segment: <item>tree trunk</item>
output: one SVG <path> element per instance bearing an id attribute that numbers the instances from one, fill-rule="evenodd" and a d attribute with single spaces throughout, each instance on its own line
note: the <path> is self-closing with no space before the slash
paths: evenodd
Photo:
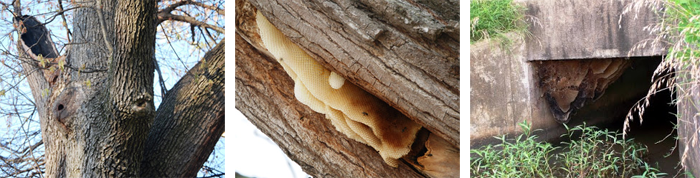
<path id="1" fill-rule="evenodd" d="M 236 107 L 255 125 L 277 143 L 290 158 L 301 165 L 305 172 L 315 177 L 454 177 L 459 175 L 459 95 L 458 26 L 457 2 L 429 3 L 408 1 L 377 5 L 378 2 L 281 1 L 269 2 L 236 0 Z M 386 102 L 424 127 L 418 134 L 409 154 L 404 156 L 397 168 L 387 165 L 377 151 L 338 132 L 328 119 L 297 100 L 294 92 L 294 81 L 262 44 L 254 19 L 256 7 L 283 33 L 326 68 L 336 72 L 352 83 L 357 85 Z M 443 165 L 425 165 L 439 162 Z M 381 12 L 385 7 L 389 12 Z M 413 27 L 422 27 L 418 31 Z M 406 25 L 401 18 L 406 18 Z"/>
<path id="2" fill-rule="evenodd" d="M 34 50 L 23 50 L 20 59 L 27 61 L 23 65 L 40 115 L 41 131 L 45 145 L 46 167 L 46 177 L 131 177 L 151 175 L 146 173 L 159 172 L 157 175 L 194 176 L 213 149 L 214 145 L 223 131 L 223 74 L 224 40 L 211 52 L 194 68 L 167 95 L 156 113 L 153 101 L 153 82 L 155 63 L 156 1 L 98 1 L 87 2 L 76 1 L 81 8 L 75 10 L 73 41 L 63 63 L 64 57 L 56 58 L 46 66 L 40 62 L 46 54 L 35 54 Z M 34 47 L 34 42 L 52 44 L 50 38 L 39 41 L 26 40 L 33 36 L 50 36 L 46 33 L 24 33 L 20 44 Z M 187 166 L 174 171 L 162 165 L 149 164 L 153 162 L 168 162 Z M 45 73 L 54 70 L 60 71 L 56 80 Z M 178 149 L 186 154 L 161 151 L 165 148 Z M 36 28 L 17 22 L 18 28 Z M 193 125 L 193 120 L 199 121 Z"/>

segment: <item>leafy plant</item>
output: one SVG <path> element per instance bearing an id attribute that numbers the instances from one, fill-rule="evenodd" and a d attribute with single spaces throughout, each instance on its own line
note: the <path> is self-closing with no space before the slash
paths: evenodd
<path id="1" fill-rule="evenodd" d="M 676 99 L 673 104 L 693 108 L 697 108 L 698 103 L 693 98 L 700 97 L 698 93 L 691 91 L 698 87 L 697 79 L 700 73 L 700 1 L 694 0 L 645 0 L 641 1 L 635 1 L 625 8 L 624 14 L 640 9 L 649 8 L 658 12 L 662 17 L 659 22 L 648 27 L 649 31 L 657 34 L 655 38 L 643 43 L 637 45 L 635 48 L 642 48 L 648 45 L 657 46 L 664 46 L 668 47 L 667 54 L 654 72 L 653 83 L 646 96 L 639 101 L 634 108 L 629 111 L 624 126 L 623 135 L 629 128 L 629 122 L 633 121 L 634 115 L 638 115 L 640 119 L 639 122 L 643 122 L 642 114 L 647 106 L 649 106 L 649 99 L 653 95 L 664 90 L 669 90 L 676 95 Z M 696 114 L 694 113 L 681 113 L 677 114 L 678 123 L 683 123 L 691 125 L 697 125 L 699 121 L 692 119 L 690 120 L 684 119 L 683 114 Z M 681 153 L 682 161 L 687 157 L 685 153 Z M 684 137 L 691 138 L 698 137 L 696 135 L 688 135 Z M 696 131 L 691 134 L 697 134 Z"/>
<path id="2" fill-rule="evenodd" d="M 489 38 L 492 36 L 499 36 L 504 33 L 512 31 L 517 32 L 527 32 L 527 26 L 524 20 L 523 12 L 525 7 L 512 3 L 512 0 L 472 0 L 470 6 L 470 22 L 471 26 L 470 31 L 470 42 L 473 42 Z"/>
<path id="3" fill-rule="evenodd" d="M 633 176 L 652 177 L 665 176 L 666 174 L 651 166 L 642 159 L 647 153 L 646 147 L 636 143 L 631 139 L 621 139 L 621 133 L 601 129 L 591 126 L 581 125 L 571 128 L 567 127 L 568 133 L 561 136 L 566 137 L 571 141 L 562 142 L 560 146 L 554 147 L 551 143 L 543 142 L 537 142 L 537 135 L 532 135 L 531 126 L 525 122 L 519 124 L 524 132 L 513 139 L 508 139 L 504 136 L 496 137 L 502 142 L 495 145 L 487 145 L 479 149 L 472 149 L 470 163 L 472 176 L 477 177 L 629 177 Z"/>
<path id="4" fill-rule="evenodd" d="M 537 135 L 531 135 L 530 125 L 525 122 L 519 124 L 525 133 L 510 141 L 503 136 L 497 138 L 503 142 L 493 146 L 488 144 L 485 148 L 471 150 L 472 157 L 471 163 L 472 172 L 479 176 L 492 177 L 541 177 L 553 175 L 554 169 L 550 166 L 549 161 L 555 148 L 550 143 L 537 143 Z"/>

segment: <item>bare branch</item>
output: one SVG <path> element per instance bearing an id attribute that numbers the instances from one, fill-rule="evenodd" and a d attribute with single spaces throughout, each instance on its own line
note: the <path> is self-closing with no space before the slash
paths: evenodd
<path id="1" fill-rule="evenodd" d="M 16 16 L 20 16 L 22 15 L 21 12 L 21 4 L 20 0 L 14 0 L 13 2 L 14 12 L 12 13 Z"/>
<path id="2" fill-rule="evenodd" d="M 222 34 L 226 34 L 224 28 L 205 23 L 196 19 L 192 17 L 186 16 L 162 13 L 158 13 L 158 21 L 159 23 L 166 20 L 172 20 L 190 23 L 191 24 L 207 28 L 214 30 Z"/>
<path id="3" fill-rule="evenodd" d="M 175 3 L 159 11 L 159 13 L 162 13 L 169 14 L 178 7 L 185 5 L 194 5 L 202 7 L 208 9 L 213 10 L 219 14 L 224 15 L 225 15 L 225 13 L 224 9 L 220 9 L 217 7 L 211 5 L 203 4 L 205 3 L 196 2 L 189 0 L 184 0 Z"/>
<path id="4" fill-rule="evenodd" d="M 209 29 L 204 28 L 206 29 L 202 29 L 202 31 L 206 32 L 207 36 L 213 41 L 216 41 L 212 34 L 209 32 Z"/>
<path id="5" fill-rule="evenodd" d="M 63 12 L 64 12 L 62 1 L 63 0 L 59 0 L 58 2 L 60 14 L 62 18 L 63 22 L 63 26 L 64 26 L 67 32 L 66 35 L 69 43 L 70 41 L 71 43 L 71 39 L 70 37 L 72 34 L 70 30 L 67 25 L 67 21 Z"/>
<path id="6" fill-rule="evenodd" d="M 167 36 L 167 32 L 160 24 L 158 25 L 162 28 L 161 29 L 165 35 L 164 35 L 166 40 L 173 51 L 173 53 L 181 64 L 187 68 L 189 68 L 188 65 L 186 65 L 177 53 L 177 51 L 173 46 L 171 41 L 170 40 L 168 34 Z"/>
<path id="7" fill-rule="evenodd" d="M 159 14 L 162 13 L 169 14 L 178 7 L 188 4 L 192 1 L 184 0 L 184 1 L 180 1 L 173 4 L 163 9 L 158 12 Z"/>
<path id="8" fill-rule="evenodd" d="M 226 16 L 225 15 L 225 10 L 223 9 L 219 9 L 219 8 L 214 6 L 208 5 L 198 2 L 191 2 L 191 4 L 195 5 L 208 9 L 213 10 L 219 14 Z"/>
<path id="9" fill-rule="evenodd" d="M 46 21 L 40 24 L 45 25 L 52 22 L 57 16 L 61 15 L 65 23 L 65 15 L 64 17 L 65 12 L 77 9 L 82 7 L 74 7 L 66 9 L 63 9 L 62 7 L 58 7 L 60 8 L 60 10 L 53 12 L 48 12 L 53 14 L 51 17 L 47 18 L 49 20 L 44 20 Z M 67 26 L 67 24 L 64 24 L 62 25 Z"/>
<path id="10" fill-rule="evenodd" d="M 206 27 L 204 28 L 212 29 L 218 32 L 223 34 L 225 33 L 223 28 L 200 21 L 194 18 L 187 14 L 187 16 L 183 15 L 178 15 L 172 14 L 172 11 L 176 10 L 178 7 L 186 5 L 194 5 L 208 9 L 212 10 L 222 15 L 226 15 L 225 14 L 224 10 L 212 5 L 208 5 L 203 3 L 191 1 L 192 0 L 182 0 L 170 5 L 163 9 L 158 11 L 158 19 L 157 24 L 159 24 L 166 20 L 172 20 L 190 23 L 195 26 Z"/>

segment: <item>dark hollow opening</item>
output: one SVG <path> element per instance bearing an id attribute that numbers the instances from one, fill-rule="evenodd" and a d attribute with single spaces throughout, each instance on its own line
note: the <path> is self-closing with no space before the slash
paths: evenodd
<path id="1" fill-rule="evenodd" d="M 677 131 L 674 129 L 677 122 L 676 115 L 676 105 L 672 104 L 674 97 L 670 91 L 666 90 L 650 97 L 650 105 L 645 110 L 642 116 L 643 120 L 640 125 L 640 119 L 637 115 L 630 123 L 630 128 L 627 133 L 627 138 L 634 138 L 636 142 L 647 146 L 649 152 L 647 159 L 650 164 L 659 164 L 653 166 L 660 168 L 660 171 L 668 173 L 670 175 L 675 175 L 681 167 L 678 166 L 680 158 L 676 144 Z M 621 133 L 624 119 L 615 123 L 611 126 L 617 128 Z"/>
<path id="2" fill-rule="evenodd" d="M 651 80 L 654 71 L 661 61 L 661 57 L 658 56 L 654 57 L 639 57 L 631 58 L 632 62 L 631 66 L 613 83 L 606 89 L 604 94 L 598 99 L 587 104 L 573 114 L 571 121 L 567 124 L 570 127 L 584 123 L 613 131 L 623 132 L 623 125 L 626 116 L 632 107 L 634 107 L 636 102 L 643 100 L 652 84 Z M 676 111 L 676 106 L 671 103 L 675 97 L 669 90 L 664 90 L 650 97 L 650 105 L 644 109 L 643 117 L 643 122 L 640 126 L 640 120 L 636 113 L 633 113 L 635 119 L 630 122 L 630 127 L 627 133 L 627 138 L 633 138 L 635 142 L 645 145 L 648 149 L 648 153 L 644 159 L 651 166 L 659 168 L 661 172 L 667 173 L 671 176 L 676 175 L 680 167 L 678 165 L 680 159 L 676 142 L 677 133 L 673 126 L 677 123 L 675 115 Z"/>
<path id="3" fill-rule="evenodd" d="M 675 127 L 677 120 L 675 115 L 677 111 L 676 105 L 672 103 L 676 96 L 668 90 L 664 90 L 651 96 L 649 100 L 650 105 L 645 108 L 642 117 L 642 121 L 640 124 L 640 118 L 636 112 L 633 112 L 634 120 L 629 121 L 630 127 L 627 131 L 627 138 L 633 138 L 636 142 L 647 146 L 648 150 L 648 154 L 644 159 L 653 166 L 659 168 L 661 172 L 667 173 L 671 176 L 676 175 L 681 168 L 679 165 L 680 159 L 676 142 L 677 133 Z M 637 60 L 649 60 L 647 61 L 636 61 L 626 73 L 643 68 L 647 71 L 651 68 L 655 69 L 661 61 L 661 57 L 651 57 Z M 634 93 L 641 92 L 645 94 L 651 86 L 651 73 L 647 72 L 647 75 L 641 75 L 637 74 L 633 77 L 638 77 L 645 78 L 646 83 L 638 83 L 636 84 L 628 82 L 623 85 L 632 85 L 623 88 L 638 90 Z M 626 114 L 622 118 L 617 119 L 605 128 L 622 132 Z M 629 111 L 632 106 L 624 108 L 618 108 L 626 112 Z M 638 99 L 643 100 L 643 96 Z M 637 102 L 637 99 L 632 102 Z"/>

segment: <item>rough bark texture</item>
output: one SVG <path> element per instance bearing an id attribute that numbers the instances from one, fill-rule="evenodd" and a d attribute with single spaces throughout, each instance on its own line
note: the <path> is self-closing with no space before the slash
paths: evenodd
<path id="1" fill-rule="evenodd" d="M 56 131 L 58 123 L 53 120 L 49 119 L 50 113 L 48 104 L 50 97 L 49 92 L 53 92 L 54 88 L 50 86 L 43 74 L 44 70 L 39 64 L 35 57 L 39 55 L 43 56 L 52 53 L 58 53 L 51 43 L 49 47 L 42 45 L 43 42 L 50 41 L 47 37 L 48 30 L 44 27 L 39 25 L 38 21 L 32 17 L 23 16 L 14 18 L 14 24 L 21 37 L 18 42 L 19 56 L 18 60 L 22 61 L 21 65 L 26 75 L 36 104 L 39 108 L 37 110 L 39 114 L 42 133 L 42 138 L 45 143 L 46 162 L 62 163 L 65 164 L 65 156 L 61 155 L 64 149 L 60 145 L 62 142 L 54 137 L 59 137 L 59 132 L 46 132 L 50 128 Z M 51 172 L 57 174 L 61 174 L 65 175 L 65 172 L 59 173 L 57 164 L 46 164 L 46 173 Z M 54 127 L 49 127 L 51 125 Z"/>
<path id="2" fill-rule="evenodd" d="M 104 167 L 104 171 L 97 175 L 102 175 L 122 177 L 126 176 L 130 177 L 139 175 L 144 145 L 151 124 L 155 115 L 155 107 L 153 101 L 153 80 L 155 68 L 154 64 L 155 56 L 155 21 L 156 5 L 155 1 L 119 1 L 116 5 L 114 30 L 115 36 L 114 46 L 111 50 L 110 68 L 108 72 L 107 104 L 105 106 L 111 116 L 95 118 L 111 125 L 101 133 L 107 133 L 103 143 L 98 145 L 105 146 L 99 150 L 101 159 L 99 165 Z"/>
<path id="3" fill-rule="evenodd" d="M 305 172 L 316 177 L 424 177 L 428 174 L 446 177 L 459 177 L 459 170 L 437 164 L 431 166 L 441 167 L 438 174 L 434 168 L 416 161 L 428 151 L 425 145 L 428 135 L 444 138 L 444 149 L 450 149 L 459 155 L 458 69 L 458 32 L 454 31 L 458 20 L 456 11 L 449 11 L 458 3 L 444 2 L 431 3 L 425 2 L 392 2 L 388 4 L 379 2 L 279 2 L 249 2 L 245 0 L 236 0 L 236 106 L 249 120 L 277 143 L 290 158 L 301 165 Z M 392 168 L 383 162 L 377 151 L 340 133 L 324 115 L 317 113 L 297 100 L 294 93 L 294 82 L 262 44 L 255 20 L 256 9 L 262 4 L 268 10 L 261 10 L 265 16 L 288 37 L 328 69 L 337 72 L 347 79 L 380 98 L 426 128 L 419 132 L 410 153 L 402 157 L 397 168 Z M 459 157 L 448 158 L 450 167 L 459 167 Z M 278 14 L 264 14 L 272 11 Z M 392 9 L 387 12 L 381 8 Z"/>
<path id="4" fill-rule="evenodd" d="M 153 126 L 149 134 L 144 155 L 144 161 L 142 167 L 142 177 L 194 177 L 208 157 L 202 155 L 210 155 L 216 143 L 224 131 L 224 84 L 225 40 L 222 40 L 218 45 L 204 56 L 203 60 L 193 67 L 167 94 L 157 112 Z M 191 128 L 185 131 L 181 128 Z"/>
<path id="5" fill-rule="evenodd" d="M 402 161 L 397 168 L 391 167 L 385 163 L 377 151 L 366 145 L 351 139 L 339 132 L 335 128 L 325 116 L 314 111 L 297 101 L 293 94 L 294 82 L 275 59 L 259 51 L 252 46 L 236 32 L 236 107 L 255 125 L 275 141 L 290 158 L 301 165 L 305 172 L 315 177 L 424 177 Z"/>
<path id="6" fill-rule="evenodd" d="M 156 12 L 156 1 L 97 1 L 73 1 L 80 7 L 74 11 L 74 35 L 63 66 L 59 63 L 51 63 L 48 67 L 42 64 L 33 49 L 22 51 L 20 59 L 24 62 L 22 66 L 27 75 L 40 117 L 42 137 L 45 144 L 46 168 L 45 177 L 133 177 L 140 176 L 144 153 L 157 153 L 144 147 L 150 130 L 161 131 L 169 129 L 173 125 L 151 126 L 156 113 L 153 101 L 153 88 Z M 209 56 L 215 65 L 194 69 L 190 73 L 207 79 L 190 83 L 191 77 L 185 77 L 177 89 L 170 92 L 160 108 L 166 117 L 173 113 L 172 122 L 179 123 L 199 119 L 203 125 L 180 125 L 168 134 L 155 135 L 165 137 L 180 134 L 188 137 L 171 137 L 182 140 L 162 140 L 154 144 L 179 148 L 173 145 L 186 143 L 197 144 L 192 154 L 159 155 L 189 166 L 182 167 L 175 173 L 166 175 L 183 176 L 192 176 L 199 169 L 223 131 L 223 51 L 223 49 Z M 43 74 L 51 67 L 62 67 L 56 79 Z M 37 41 L 22 38 L 19 44 L 26 42 L 52 43 L 49 38 Z M 185 96 L 194 98 L 187 101 L 172 99 Z M 165 172 L 162 167 L 146 167 Z M 50 36 L 48 33 L 29 35 Z M 22 29 L 21 24 L 14 24 Z M 192 111 L 199 112 L 196 116 Z M 152 159 L 158 161 L 163 159 Z"/>
<path id="7" fill-rule="evenodd" d="M 459 123 L 459 21 L 458 15 L 459 2 L 450 0 L 425 2 L 408 0 L 404 1 L 340 0 L 313 0 L 309 1 L 295 0 L 287 1 L 265 0 L 255 0 L 250 2 L 267 17 L 282 32 L 328 69 L 336 72 L 350 81 L 383 100 L 432 132 L 458 147 L 460 134 Z"/>

